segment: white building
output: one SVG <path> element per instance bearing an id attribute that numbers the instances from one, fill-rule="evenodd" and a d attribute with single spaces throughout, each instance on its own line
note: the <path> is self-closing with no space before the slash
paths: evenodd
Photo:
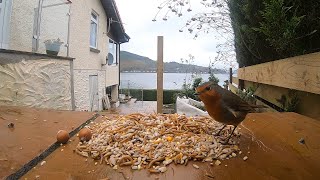
<path id="1" fill-rule="evenodd" d="M 0 39 L 1 51 L 12 50 L 19 52 L 30 52 L 38 54 L 46 54 L 45 40 L 59 39 L 62 43 L 58 56 L 74 58 L 72 65 L 71 77 L 72 81 L 71 86 L 71 98 L 73 110 L 85 110 L 94 111 L 103 109 L 102 99 L 109 95 L 111 103 L 118 104 L 118 88 L 120 81 L 119 55 L 120 51 L 120 44 L 129 41 L 129 37 L 125 32 L 116 4 L 114 0 L 11 0 L 0 0 Z"/>

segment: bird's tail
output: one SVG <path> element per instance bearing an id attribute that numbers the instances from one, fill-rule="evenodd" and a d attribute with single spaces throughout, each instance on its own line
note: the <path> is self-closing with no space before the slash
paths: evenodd
<path id="1" fill-rule="evenodd" d="M 250 105 L 251 107 L 255 109 L 258 108 L 269 108 L 267 106 L 261 105 Z"/>

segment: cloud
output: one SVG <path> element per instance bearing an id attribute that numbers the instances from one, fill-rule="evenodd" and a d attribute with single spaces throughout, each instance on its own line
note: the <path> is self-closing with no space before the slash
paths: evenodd
<path id="1" fill-rule="evenodd" d="M 187 58 L 190 53 L 195 56 L 194 64 L 205 66 L 208 66 L 210 60 L 209 58 L 213 59 L 216 55 L 216 45 L 222 41 L 217 38 L 217 35 L 212 33 L 200 35 L 196 40 L 193 39 L 193 35 L 186 31 L 182 33 L 178 31 L 184 26 L 186 21 L 190 18 L 192 14 L 187 14 L 179 18 L 171 14 L 167 22 L 162 20 L 163 14 L 158 17 L 156 22 L 152 22 L 152 20 L 158 11 L 157 6 L 164 0 L 139 0 L 135 1 L 129 0 L 116 0 L 116 1 L 121 17 L 123 23 L 127 33 L 131 38 L 129 42 L 121 45 L 121 49 L 144 56 L 146 56 L 152 59 L 156 60 L 157 54 L 157 36 L 164 36 L 164 61 L 166 62 L 173 61 L 180 62 L 180 58 Z M 192 6 L 200 10 L 204 10 L 199 4 Z"/>

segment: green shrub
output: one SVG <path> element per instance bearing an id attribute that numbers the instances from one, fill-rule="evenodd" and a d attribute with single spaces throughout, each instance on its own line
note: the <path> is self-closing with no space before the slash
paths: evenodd
<path id="1" fill-rule="evenodd" d="M 210 73 L 210 75 L 208 79 L 210 81 L 214 83 L 214 84 L 218 84 L 219 83 L 219 79 L 213 74 L 215 73 Z"/>
<path id="2" fill-rule="evenodd" d="M 163 95 L 163 103 L 166 104 L 170 104 L 175 103 L 176 97 L 177 97 L 176 94 L 181 93 L 181 90 L 164 90 Z M 155 89 L 144 89 L 143 92 L 143 101 L 157 101 L 157 90 Z M 130 95 L 135 98 L 137 98 L 138 101 L 142 101 L 142 90 L 140 89 L 129 89 Z M 127 91 L 126 89 L 122 91 L 124 91 L 124 92 L 128 92 Z"/>
<path id="3" fill-rule="evenodd" d="M 320 50 L 320 10 L 320 0 L 260 0 L 229 0 L 228 3 L 232 25 L 235 36 L 235 45 L 237 60 L 240 67 L 248 66 L 285 58 L 308 53 L 315 52 Z"/>

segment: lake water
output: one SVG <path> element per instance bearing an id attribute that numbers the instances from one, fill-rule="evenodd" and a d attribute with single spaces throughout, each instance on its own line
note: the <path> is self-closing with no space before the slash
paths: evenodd
<path id="1" fill-rule="evenodd" d="M 138 89 L 142 88 L 145 89 L 156 89 L 157 85 L 157 74 L 155 73 L 121 73 L 120 76 L 120 88 L 127 88 L 129 85 L 129 88 L 133 88 Z M 194 76 L 190 73 L 186 74 L 187 73 L 164 73 L 164 81 L 163 79 L 164 85 L 164 89 L 181 89 L 185 79 L 186 79 L 187 83 L 191 83 L 192 85 L 192 76 Z M 225 80 L 228 80 L 229 76 L 229 74 L 215 74 L 215 75 L 219 80 L 219 85 L 221 86 L 223 85 Z M 199 74 L 195 76 L 198 77 L 202 77 L 204 81 L 208 81 L 209 74 Z"/>

